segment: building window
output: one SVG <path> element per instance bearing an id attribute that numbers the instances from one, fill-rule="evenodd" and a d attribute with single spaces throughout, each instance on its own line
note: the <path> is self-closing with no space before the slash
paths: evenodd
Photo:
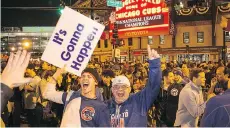
<path id="1" fill-rule="evenodd" d="M 164 44 L 165 42 L 165 35 L 159 35 L 160 44 Z"/>
<path id="2" fill-rule="evenodd" d="M 189 36 L 189 32 L 184 32 L 183 35 L 183 42 L 186 44 L 190 42 Z"/>
<path id="3" fill-rule="evenodd" d="M 132 46 L 133 45 L 132 40 L 132 38 L 128 38 L 128 46 Z"/>
<path id="4" fill-rule="evenodd" d="M 148 44 L 151 45 L 153 44 L 153 36 L 148 36 Z"/>
<path id="5" fill-rule="evenodd" d="M 100 41 L 99 39 L 97 47 L 100 48 L 101 47 L 100 42 Z"/>
<path id="6" fill-rule="evenodd" d="M 230 32 L 226 31 L 225 34 L 225 40 L 226 42 L 230 42 Z"/>
<path id="7" fill-rule="evenodd" d="M 108 46 L 108 40 L 106 40 L 108 39 L 104 40 L 104 47 L 107 48 Z"/>
<path id="8" fill-rule="evenodd" d="M 204 32 L 197 32 L 197 43 L 204 43 Z"/>

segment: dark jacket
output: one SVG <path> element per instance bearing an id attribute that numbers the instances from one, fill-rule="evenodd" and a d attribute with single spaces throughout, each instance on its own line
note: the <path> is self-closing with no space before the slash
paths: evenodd
<path id="1" fill-rule="evenodd" d="M 164 90 L 161 86 L 159 94 L 157 97 L 157 98 L 154 103 L 155 107 L 155 112 L 156 126 L 158 127 L 165 126 L 166 124 L 166 113 L 167 97 L 167 90 Z M 162 84 L 163 86 L 163 83 Z"/>
<path id="2" fill-rule="evenodd" d="M 112 98 L 112 94 L 111 87 L 112 84 L 108 85 L 110 86 L 106 85 L 107 84 L 102 81 L 100 85 L 99 83 L 98 89 L 99 87 L 100 91 L 102 94 L 104 101 L 106 101 Z"/>
<path id="3" fill-rule="evenodd" d="M 216 96 L 210 99 L 207 104 L 204 114 L 201 121 L 201 127 L 230 127 L 230 89 L 228 89 L 221 95 Z"/>
<path id="4" fill-rule="evenodd" d="M 112 127 L 122 126 L 129 127 L 146 127 L 147 125 L 147 114 L 148 110 L 152 105 L 154 101 L 157 97 L 159 92 L 161 81 L 162 75 L 160 67 L 160 59 L 149 60 L 149 66 L 150 70 L 149 73 L 149 77 L 147 85 L 143 90 L 135 94 L 131 95 L 130 96 L 126 101 L 121 104 L 117 104 L 114 99 L 110 100 L 108 103 L 110 111 L 111 117 L 111 123 Z"/>
<path id="5" fill-rule="evenodd" d="M 168 126 L 170 125 L 172 128 L 174 123 L 175 122 L 177 109 L 178 109 L 179 95 L 181 91 L 183 88 L 182 84 L 175 83 L 175 84 L 169 86 L 167 91 L 168 95 L 167 93 L 166 113 L 166 118 Z"/>
<path id="6" fill-rule="evenodd" d="M 13 95 L 13 90 L 11 89 L 6 85 L 2 83 L 1 84 L 1 114 L 3 112 L 5 107 L 7 104 L 9 100 Z"/>

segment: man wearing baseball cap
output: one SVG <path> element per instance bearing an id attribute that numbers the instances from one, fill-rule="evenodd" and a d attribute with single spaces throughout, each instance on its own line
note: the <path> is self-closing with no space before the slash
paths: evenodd
<path id="1" fill-rule="evenodd" d="M 161 81 L 162 75 L 160 65 L 160 57 L 158 53 L 154 50 L 151 50 L 151 48 L 148 44 L 149 67 L 149 79 L 147 84 L 145 88 L 141 91 L 135 94 L 131 95 L 130 94 L 131 91 L 130 82 L 128 78 L 124 76 L 116 76 L 112 82 L 112 90 L 113 96 L 112 100 L 109 101 L 108 104 L 110 111 L 111 119 L 111 123 L 112 127 L 146 127 L 147 125 L 147 112 L 150 107 L 151 107 L 159 92 Z"/>
<path id="2" fill-rule="evenodd" d="M 55 89 L 56 82 L 57 77 L 63 73 L 64 73 L 65 69 L 64 68 L 62 69 L 58 69 L 48 84 L 46 89 L 43 94 L 44 98 L 60 104 L 65 104 L 65 109 L 62 120 L 61 125 L 61 127 L 109 127 L 110 123 L 109 112 L 106 104 L 105 104 L 99 99 L 98 98 L 96 94 L 96 86 L 100 80 L 100 77 L 96 70 L 91 68 L 87 68 L 82 72 L 80 80 L 81 90 L 82 91 L 71 91 L 67 93 L 68 92 L 57 92 Z"/>

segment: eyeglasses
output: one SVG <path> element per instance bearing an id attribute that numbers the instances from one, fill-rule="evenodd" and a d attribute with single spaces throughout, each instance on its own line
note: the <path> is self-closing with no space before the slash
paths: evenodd
<path id="1" fill-rule="evenodd" d="M 121 88 L 123 90 L 127 89 L 128 87 L 125 85 L 115 85 L 112 87 L 116 90 L 119 90 Z"/>

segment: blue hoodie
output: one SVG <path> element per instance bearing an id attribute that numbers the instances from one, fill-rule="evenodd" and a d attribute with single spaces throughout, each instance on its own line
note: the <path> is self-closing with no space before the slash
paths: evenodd
<path id="1" fill-rule="evenodd" d="M 110 110 L 111 122 L 112 127 L 124 127 L 122 126 L 129 127 L 146 127 L 147 125 L 147 114 L 148 110 L 152 105 L 154 101 L 157 97 L 159 92 L 161 82 L 162 74 L 160 67 L 160 59 L 158 58 L 159 59 L 150 60 L 149 63 L 149 77 L 147 85 L 143 90 L 135 94 L 131 95 L 130 96 L 126 101 L 121 104 L 117 104 L 114 99 L 108 101 L 108 106 Z"/>
<path id="2" fill-rule="evenodd" d="M 230 89 L 227 89 L 222 95 L 218 95 L 210 99 L 207 104 L 204 114 L 201 121 L 201 127 L 230 127 Z"/>

